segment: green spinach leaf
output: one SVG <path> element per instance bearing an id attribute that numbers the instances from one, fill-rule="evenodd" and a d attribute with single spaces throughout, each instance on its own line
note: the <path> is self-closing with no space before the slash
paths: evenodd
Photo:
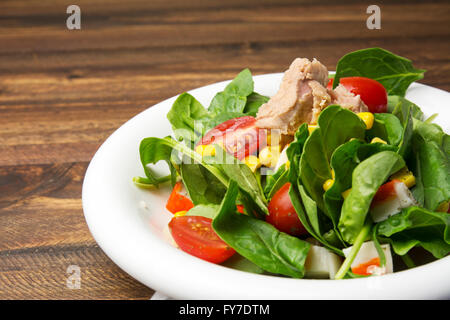
<path id="1" fill-rule="evenodd" d="M 339 84 L 340 78 L 345 77 L 361 76 L 373 79 L 378 81 L 386 88 L 388 95 L 393 95 L 404 96 L 409 85 L 413 82 L 423 78 L 424 70 L 414 68 L 410 60 L 392 53 L 386 50 L 379 48 L 368 48 L 349 53 L 343 56 L 338 63 L 336 69 L 335 79 L 333 83 L 333 89 Z"/>
<path id="2" fill-rule="evenodd" d="M 372 199 L 379 188 L 388 178 L 391 175 L 405 166 L 405 162 L 401 156 L 391 151 L 382 151 L 371 156 L 360 163 L 354 170 L 352 176 L 352 188 L 348 196 L 344 201 L 338 226 L 344 240 L 350 243 L 352 243 L 362 229 L 368 213 Z"/>
<path id="3" fill-rule="evenodd" d="M 264 221 L 241 214 L 236 213 L 236 201 L 239 190 L 237 183 L 231 180 L 224 199 L 221 205 L 218 213 L 212 223 L 213 228 L 220 238 L 234 249 L 240 254 L 264 270 L 272 273 L 285 275 L 297 278 L 302 278 L 305 272 L 304 266 L 308 252 L 310 247 L 309 243 L 279 231 L 276 228 Z"/>
<path id="4" fill-rule="evenodd" d="M 416 246 L 420 246 L 431 253 L 437 258 L 441 258 L 447 255 L 450 251 L 450 215 L 442 212 L 435 212 L 419 207 L 410 207 L 405 209 L 400 213 L 392 216 L 378 224 L 378 235 L 387 237 L 389 242 L 391 242 L 395 252 L 400 255 L 404 255 L 412 248 Z"/>

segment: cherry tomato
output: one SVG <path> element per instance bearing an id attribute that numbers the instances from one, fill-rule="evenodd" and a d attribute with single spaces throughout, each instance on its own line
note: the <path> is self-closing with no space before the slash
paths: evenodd
<path id="1" fill-rule="evenodd" d="M 382 84 L 375 80 L 369 78 L 361 77 L 345 77 L 340 79 L 339 83 L 345 87 L 351 92 L 356 95 L 360 95 L 361 99 L 368 107 L 370 112 L 375 113 L 382 113 L 387 112 L 387 93 L 385 89 Z"/>
<path id="2" fill-rule="evenodd" d="M 182 185 L 181 181 L 180 181 L 175 184 L 175 185 L 169 198 L 166 204 L 166 209 L 170 211 L 170 212 L 174 214 L 180 211 L 187 211 L 194 207 L 193 203 L 189 198 L 185 196 L 180 193 L 182 189 Z"/>
<path id="3" fill-rule="evenodd" d="M 275 193 L 268 205 L 269 214 L 266 218 L 266 221 L 274 226 L 279 230 L 294 236 L 300 236 L 308 234 L 308 233 L 300 221 L 298 216 L 293 206 L 288 193 L 290 187 L 290 183 L 286 183 Z"/>
<path id="4" fill-rule="evenodd" d="M 261 130 L 255 125 L 256 119 L 251 116 L 245 116 L 228 120 L 218 125 L 206 133 L 202 139 L 197 144 L 207 145 L 213 143 L 218 144 L 222 144 L 227 152 L 233 155 L 240 160 L 244 159 L 248 155 L 256 153 L 259 147 L 259 144 L 266 141 L 266 135 L 265 130 Z"/>
<path id="5" fill-rule="evenodd" d="M 218 236 L 213 230 L 211 225 L 212 219 L 200 216 L 181 216 L 172 218 L 169 224 L 169 229 L 175 242 L 184 251 L 192 255 L 207 261 L 215 263 L 222 263 L 233 255 L 236 252 L 222 240 Z"/>

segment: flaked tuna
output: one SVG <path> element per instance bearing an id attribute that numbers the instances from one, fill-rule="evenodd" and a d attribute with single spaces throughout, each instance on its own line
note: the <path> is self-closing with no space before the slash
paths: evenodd
<path id="1" fill-rule="evenodd" d="M 344 86 L 340 85 L 334 90 L 327 90 L 326 86 L 328 82 L 328 69 L 316 59 L 312 61 L 305 58 L 297 58 L 292 63 L 284 75 L 278 92 L 266 103 L 261 106 L 257 114 L 256 121 L 256 126 L 268 129 L 278 129 L 283 135 L 294 135 L 299 126 L 304 123 L 312 124 L 316 124 L 320 112 L 330 104 L 339 104 L 341 107 L 349 109 L 355 112 L 364 112 L 369 110 L 361 99 L 359 95 L 355 95 L 347 90 Z"/>
<path id="2" fill-rule="evenodd" d="M 302 123 L 315 123 L 320 112 L 331 102 L 331 98 L 325 87 L 328 81 L 328 72 L 325 66 L 315 59 L 312 62 L 305 58 L 296 58 L 285 73 L 278 92 L 266 103 L 261 106 L 257 114 L 256 120 L 256 125 L 261 128 L 278 129 L 284 134 L 293 135 Z"/>

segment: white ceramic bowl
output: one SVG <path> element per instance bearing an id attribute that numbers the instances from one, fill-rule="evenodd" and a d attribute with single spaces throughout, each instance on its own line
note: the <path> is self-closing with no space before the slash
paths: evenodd
<path id="1" fill-rule="evenodd" d="M 82 194 L 85 217 L 92 235 L 107 255 L 121 268 L 143 284 L 176 299 L 423 299 L 450 298 L 450 257 L 415 268 L 379 277 L 339 280 L 292 279 L 274 276 L 252 274 L 209 263 L 188 254 L 172 246 L 164 230 L 172 215 L 164 207 L 171 189 L 165 186 L 156 191 L 143 190 L 133 186 L 132 176 L 144 175 L 139 158 L 139 144 L 142 138 L 153 136 L 162 137 L 172 134 L 166 115 L 176 98 L 172 97 L 146 110 L 125 123 L 107 139 L 94 156 L 85 175 Z M 435 121 L 449 133 L 450 93 L 420 84 L 413 84 L 409 89 L 406 97 L 420 106 L 427 117 L 439 112 Z M 274 95 L 278 88 L 283 74 L 268 74 L 254 77 L 256 92 L 269 96 Z M 229 81 L 225 81 L 189 91 L 206 107 L 217 92 L 223 90 Z M 158 164 L 157 169 L 161 174 L 168 172 L 164 164 Z"/>

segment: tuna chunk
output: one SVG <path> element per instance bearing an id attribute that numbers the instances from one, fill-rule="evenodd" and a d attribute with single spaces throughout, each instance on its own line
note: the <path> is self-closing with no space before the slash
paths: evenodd
<path id="1" fill-rule="evenodd" d="M 339 105 L 344 108 L 348 109 L 356 113 L 363 112 L 367 112 L 368 108 L 361 99 L 359 95 L 355 95 L 346 89 L 343 85 L 339 84 L 334 90 L 327 90 L 331 97 L 331 104 L 335 104 Z"/>
<path id="2" fill-rule="evenodd" d="M 331 97 L 326 88 L 328 80 L 328 72 L 325 66 L 315 59 L 312 62 L 305 58 L 296 58 L 284 75 L 282 82 L 278 91 L 269 101 L 261 106 L 257 114 L 256 121 L 256 125 L 261 128 L 275 129 L 279 129 L 282 134 L 294 135 L 299 126 L 303 123 L 316 123 L 319 114 L 331 101 Z"/>

